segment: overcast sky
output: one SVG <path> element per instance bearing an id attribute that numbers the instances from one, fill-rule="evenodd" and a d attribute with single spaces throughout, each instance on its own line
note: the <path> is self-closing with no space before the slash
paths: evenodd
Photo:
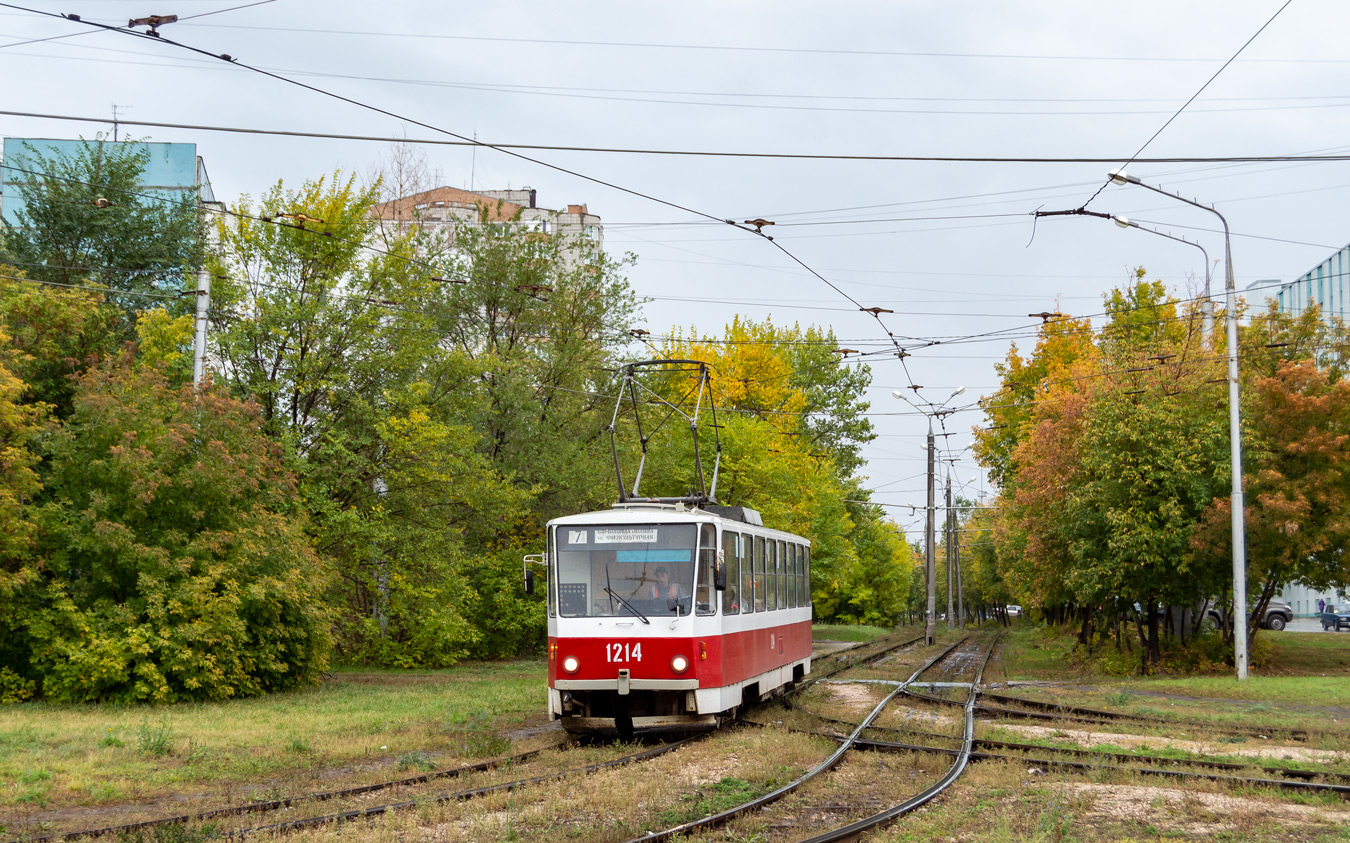
<path id="1" fill-rule="evenodd" d="M 1099 3 L 1005 0 L 859 3 L 755 2 L 608 3 L 272 2 L 210 15 L 249 0 L 64 1 L 21 5 L 116 25 L 151 13 L 181 16 L 163 35 L 458 134 L 496 143 L 846 155 L 1129 158 L 1281 8 L 1283 0 Z M 966 385 L 959 407 L 998 386 L 993 364 L 1006 355 L 1010 336 L 1029 350 L 1033 312 L 1099 313 L 1102 295 L 1140 265 L 1185 298 L 1205 274 L 1200 250 L 1092 218 L 1042 219 L 1033 232 L 1031 211 L 1079 207 L 1100 187 L 1113 164 L 818 161 L 534 151 L 544 161 L 721 219 L 770 218 L 777 241 L 863 306 L 892 309 L 885 323 L 913 352 L 905 371 L 894 357 L 873 359 L 872 409 L 879 437 L 867 450 L 869 484 L 881 503 L 922 503 L 925 419 L 890 395 L 916 382 L 934 404 Z M 878 352 L 889 345 L 877 322 L 762 238 L 638 196 L 490 150 L 428 145 L 425 153 L 448 185 L 481 189 L 532 186 L 544 208 L 584 203 L 605 222 L 607 248 L 638 256 L 629 281 L 647 302 L 644 326 L 659 336 L 678 326 L 718 335 L 734 315 L 831 326 L 844 346 Z M 3 109 L 108 120 L 114 104 L 129 120 L 430 139 L 442 134 L 172 46 L 0 6 L 0 73 Z M 1295 0 L 1145 150 L 1144 157 L 1266 156 L 1349 151 L 1350 5 L 1340 0 Z M 1297 277 L 1350 240 L 1349 163 L 1133 164 L 1131 174 L 1216 206 L 1231 222 L 1236 284 Z M 344 169 L 362 174 L 389 152 L 385 143 L 131 127 L 136 138 L 198 144 L 218 198 L 226 201 Z M 1215 259 L 1224 253 L 1216 218 L 1138 188 L 1108 187 L 1089 205 L 1198 240 Z M 110 124 L 0 116 L 0 136 L 89 138 Z M 964 448 L 981 416 L 976 409 L 946 419 L 953 450 Z M 968 455 L 957 477 L 977 477 Z M 71 34 L 76 36 L 29 45 L 14 42 Z M 1001 331 L 976 343 L 950 341 Z"/>

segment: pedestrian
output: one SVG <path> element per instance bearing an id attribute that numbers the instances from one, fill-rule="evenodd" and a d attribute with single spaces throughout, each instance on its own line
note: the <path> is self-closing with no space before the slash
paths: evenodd
<path id="1" fill-rule="evenodd" d="M 1318 604 L 1318 613 L 1321 614 L 1325 612 L 1325 600 L 1319 597 Z"/>

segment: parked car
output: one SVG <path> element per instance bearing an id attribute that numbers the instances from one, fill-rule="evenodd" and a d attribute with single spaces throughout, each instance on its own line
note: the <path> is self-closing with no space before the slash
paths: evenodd
<path id="1" fill-rule="evenodd" d="M 1274 631 L 1284 630 L 1293 617 L 1292 605 L 1287 601 L 1272 599 L 1268 605 L 1261 626 Z M 1225 607 L 1220 606 L 1212 606 L 1208 612 L 1209 621 L 1216 627 L 1222 625 Z"/>
<path id="2" fill-rule="evenodd" d="M 1350 604 L 1342 604 L 1341 606 L 1327 605 L 1321 616 L 1323 630 L 1333 630 L 1350 629 Z"/>
<path id="3" fill-rule="evenodd" d="M 1023 612 L 1021 605 L 1010 604 L 1006 606 L 1006 612 L 1009 617 L 1013 617 L 1020 616 Z"/>

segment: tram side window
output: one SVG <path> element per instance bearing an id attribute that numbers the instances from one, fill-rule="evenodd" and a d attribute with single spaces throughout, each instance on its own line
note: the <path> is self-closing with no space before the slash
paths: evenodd
<path id="1" fill-rule="evenodd" d="M 699 561 L 696 584 L 696 610 L 699 615 L 713 615 L 716 610 L 714 585 L 713 581 L 717 549 L 715 530 L 712 524 L 703 524 L 700 529 L 698 557 Z"/>
<path id="2" fill-rule="evenodd" d="M 722 544 L 727 576 L 727 587 L 722 594 L 722 611 L 724 615 L 734 615 L 740 613 L 740 605 L 739 594 L 742 593 L 740 556 L 739 547 L 740 535 L 726 530 L 723 534 Z"/>
<path id="3" fill-rule="evenodd" d="M 753 541 L 749 536 L 743 536 L 740 543 L 741 553 L 741 587 L 740 604 L 742 613 L 751 613 L 755 611 L 754 600 L 754 578 L 752 549 Z"/>
<path id="4" fill-rule="evenodd" d="M 770 581 L 768 600 L 770 609 L 777 609 L 782 607 L 781 570 L 782 561 L 779 553 L 780 543 L 774 540 L 768 540 L 767 547 L 766 572 Z"/>
<path id="5" fill-rule="evenodd" d="M 764 608 L 771 612 L 778 607 L 778 601 L 774 596 L 774 586 L 779 584 L 774 579 L 774 539 L 768 539 L 764 544 Z"/>
<path id="6" fill-rule="evenodd" d="M 810 547 L 803 547 L 801 559 L 802 563 L 802 571 L 804 590 L 803 606 L 812 606 L 811 574 L 810 569 Z"/>
<path id="7" fill-rule="evenodd" d="M 767 583 L 765 573 L 765 557 L 764 538 L 755 536 L 753 543 L 754 597 L 755 611 L 761 612 L 766 610 L 766 599 Z"/>
<path id="8" fill-rule="evenodd" d="M 789 605 L 790 609 L 798 606 L 797 557 L 797 546 L 792 543 L 788 543 L 787 548 L 787 574 Z"/>
<path id="9" fill-rule="evenodd" d="M 787 573 L 786 565 L 787 561 L 786 549 L 788 545 L 780 539 L 777 543 L 777 563 L 776 568 L 778 584 L 778 608 L 788 608 Z"/>
<path id="10" fill-rule="evenodd" d="M 796 564 L 792 569 L 792 577 L 796 577 L 796 604 L 800 607 L 807 604 L 806 595 L 806 580 L 802 576 L 802 571 L 806 569 L 806 548 L 800 545 L 796 546 Z"/>

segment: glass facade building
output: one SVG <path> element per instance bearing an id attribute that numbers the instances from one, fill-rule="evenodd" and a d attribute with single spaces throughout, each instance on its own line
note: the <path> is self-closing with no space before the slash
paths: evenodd
<path id="1" fill-rule="evenodd" d="M 1320 304 L 1322 318 L 1329 321 L 1333 316 L 1350 321 L 1350 245 L 1347 245 L 1295 280 L 1279 287 L 1274 296 L 1281 311 L 1295 315 L 1301 314 L 1311 303 Z"/>

